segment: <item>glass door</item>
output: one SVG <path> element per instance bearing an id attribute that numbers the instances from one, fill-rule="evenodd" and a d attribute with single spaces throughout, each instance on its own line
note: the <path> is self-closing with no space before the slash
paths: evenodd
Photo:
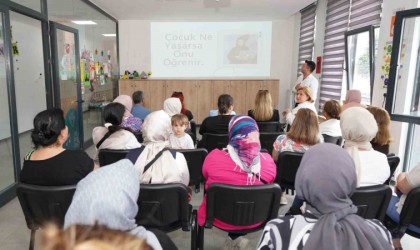
<path id="1" fill-rule="evenodd" d="M 70 27 L 59 24 L 54 22 L 50 22 L 51 32 L 51 41 L 53 64 L 54 106 L 59 107 L 63 110 L 69 132 L 69 138 L 64 146 L 69 149 L 81 149 L 83 146 L 82 101 L 81 94 L 81 79 L 79 65 L 80 61 L 79 50 L 79 44 L 78 31 Z"/>

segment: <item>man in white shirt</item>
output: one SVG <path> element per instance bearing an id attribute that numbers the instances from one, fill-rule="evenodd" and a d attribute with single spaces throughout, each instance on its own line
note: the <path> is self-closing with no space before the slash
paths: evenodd
<path id="1" fill-rule="evenodd" d="M 298 78 L 295 84 L 294 88 L 294 92 L 300 87 L 307 87 L 311 90 L 314 101 L 316 101 L 317 97 L 318 87 L 318 80 L 311 73 L 315 70 L 316 66 L 315 62 L 309 60 L 305 60 L 305 63 L 302 64 L 301 69 L 301 73 L 302 73 Z"/>

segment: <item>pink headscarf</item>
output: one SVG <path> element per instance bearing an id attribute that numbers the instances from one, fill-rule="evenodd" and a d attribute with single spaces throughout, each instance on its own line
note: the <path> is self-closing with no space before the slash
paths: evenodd
<path id="1" fill-rule="evenodd" d="M 341 109 L 341 113 L 342 112 L 346 109 L 352 107 L 361 107 L 366 108 L 366 106 L 362 104 L 361 103 L 361 91 L 357 89 L 352 89 L 348 91 L 347 90 L 346 98 L 343 105 Z"/>
<path id="2" fill-rule="evenodd" d="M 130 117 L 131 115 L 131 111 L 133 104 L 133 102 L 130 96 L 126 95 L 120 95 L 116 98 L 115 98 L 113 102 L 116 102 L 121 104 L 124 105 L 125 109 L 124 118 Z"/>

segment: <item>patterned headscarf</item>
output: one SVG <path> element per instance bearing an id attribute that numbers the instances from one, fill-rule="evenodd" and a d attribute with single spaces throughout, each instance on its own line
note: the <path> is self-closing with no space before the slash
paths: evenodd
<path id="1" fill-rule="evenodd" d="M 229 127 L 229 143 L 227 147 L 229 153 L 232 159 L 243 171 L 247 172 L 249 177 L 252 178 L 252 173 L 259 174 L 260 170 L 260 151 L 261 147 L 259 139 L 259 130 L 255 120 L 248 116 L 240 115 L 234 117 L 230 120 Z"/>

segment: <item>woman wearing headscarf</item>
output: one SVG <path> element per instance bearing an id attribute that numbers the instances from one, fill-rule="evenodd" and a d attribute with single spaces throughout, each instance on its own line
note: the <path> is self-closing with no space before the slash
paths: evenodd
<path id="1" fill-rule="evenodd" d="M 259 131 L 255 120 L 247 116 L 234 116 L 229 123 L 229 144 L 225 150 L 215 149 L 209 153 L 204 162 L 202 171 L 204 176 L 206 189 L 213 183 L 220 183 L 234 185 L 262 185 L 265 183 L 272 183 L 276 175 L 276 166 L 269 154 L 260 152 L 261 147 L 259 139 Z M 249 240 L 238 234 L 230 234 L 226 241 L 224 247 L 231 248 L 238 247 L 245 250 L 249 244 Z M 214 224 L 216 227 L 227 230 L 238 230 L 257 227 L 260 223 L 254 225 L 240 226 L 231 225 L 215 219 Z M 198 222 L 201 226 L 205 224 L 206 208 L 206 196 L 204 196 L 203 201 L 198 210 Z"/>
<path id="2" fill-rule="evenodd" d="M 350 89 L 352 90 L 348 90 L 346 94 L 346 99 L 345 99 L 341 108 L 341 112 L 351 107 L 361 107 L 366 108 L 366 106 L 362 104 L 361 103 L 362 96 L 361 95 L 361 91 L 357 89 Z"/>
<path id="3" fill-rule="evenodd" d="M 374 150 L 370 142 L 376 136 L 378 129 L 376 121 L 371 113 L 364 108 L 358 107 L 351 107 L 340 114 L 340 124 L 342 132 L 342 136 L 345 141 L 344 144 L 344 148 L 354 160 L 358 182 L 358 186 L 366 186 L 382 184 L 390 177 L 390 170 L 386 155 L 380 152 Z"/>
<path id="4" fill-rule="evenodd" d="M 121 126 L 125 128 L 129 128 L 132 132 L 137 133 L 141 131 L 142 124 L 142 120 L 140 118 L 136 117 L 131 114 L 131 110 L 133 106 L 133 102 L 130 96 L 126 95 L 121 95 L 116 98 L 115 98 L 113 102 L 116 102 L 121 104 L 125 106 L 125 111 L 121 125 Z"/>
<path id="5" fill-rule="evenodd" d="M 303 157 L 296 176 L 296 188 L 297 196 L 307 202 L 306 209 L 304 215 L 288 216 L 272 220 L 266 225 L 258 245 L 258 249 L 331 249 L 336 250 L 347 249 L 351 250 L 362 249 L 393 249 L 391 236 L 387 229 L 377 220 L 367 220 L 357 215 L 357 208 L 350 199 L 357 186 L 357 178 L 353 161 L 346 151 L 334 144 L 325 143 L 316 145 L 308 150 Z"/>
<path id="6" fill-rule="evenodd" d="M 167 98 L 164 102 L 164 109 L 163 107 L 164 112 L 168 114 L 171 117 L 176 114 L 180 114 L 181 113 L 182 105 L 180 99 L 176 97 L 170 97 L 172 98 Z"/>
<path id="7" fill-rule="evenodd" d="M 104 225 L 111 229 L 125 231 L 144 239 L 154 249 L 166 249 L 166 246 L 162 245 L 154 233 L 147 231 L 144 227 L 136 225 L 135 218 L 138 212 L 137 200 L 139 195 L 140 186 L 136 172 L 130 160 L 125 159 L 99 169 L 90 174 L 78 183 L 72 202 L 66 214 L 64 226 L 66 228 L 74 224 L 89 225 Z M 160 240 L 167 242 L 168 238 Z M 168 247 L 173 249 L 173 245 Z"/>
<path id="8" fill-rule="evenodd" d="M 168 134 L 166 130 L 166 122 L 161 122 L 169 116 L 164 112 L 156 111 L 158 112 L 153 112 L 147 116 L 143 124 L 142 132 L 144 149 L 143 148 L 135 163 L 135 168 L 137 171 L 141 183 L 154 183 L 158 184 L 167 183 L 182 183 L 187 186 L 189 182 L 189 173 L 187 163 L 183 154 L 173 151 L 168 150 L 169 147 Z M 152 161 L 154 161 L 152 165 L 145 171 L 145 166 Z M 169 119 L 169 125 L 171 124 Z"/>

